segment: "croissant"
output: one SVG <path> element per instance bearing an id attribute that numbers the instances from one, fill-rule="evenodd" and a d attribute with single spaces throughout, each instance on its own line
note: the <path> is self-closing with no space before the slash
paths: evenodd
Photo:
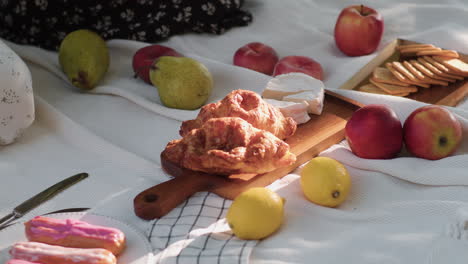
<path id="1" fill-rule="evenodd" d="M 289 145 L 271 133 L 267 131 L 256 128 L 242 118 L 236 117 L 225 117 L 221 118 L 212 118 L 202 124 L 200 128 L 192 129 L 181 139 L 170 141 L 163 152 L 163 157 L 174 163 L 178 164 L 182 167 L 192 170 L 215 174 L 224 175 L 244 173 L 254 173 L 259 174 L 268 172 L 280 167 L 291 165 L 296 160 L 296 156 L 290 152 Z"/>
<path id="2" fill-rule="evenodd" d="M 184 121 L 182 124 L 179 132 L 182 137 L 189 133 L 193 129 L 199 128 L 204 123 L 211 118 L 228 117 L 239 117 L 251 124 L 255 128 L 268 131 L 279 138 L 284 139 L 294 134 L 296 130 L 297 126 L 296 122 L 290 117 L 284 117 L 282 113 L 275 107 L 266 102 L 255 92 L 247 90 L 234 90 L 219 102 L 208 104 L 202 107 L 196 119 Z"/>

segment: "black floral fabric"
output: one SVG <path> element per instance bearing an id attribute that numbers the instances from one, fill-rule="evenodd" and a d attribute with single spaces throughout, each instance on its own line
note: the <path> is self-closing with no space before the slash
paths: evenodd
<path id="1" fill-rule="evenodd" d="M 79 29 L 89 29 L 95 31 L 105 39 L 127 39 L 148 42 L 156 42 L 167 38 L 173 35 L 189 32 L 220 34 L 233 27 L 248 25 L 252 20 L 252 16 L 249 12 L 242 10 L 243 0 L 100 0 L 0 0 L 0 37 L 16 43 L 33 45 L 52 50 L 57 50 L 61 41 L 69 32 Z"/>

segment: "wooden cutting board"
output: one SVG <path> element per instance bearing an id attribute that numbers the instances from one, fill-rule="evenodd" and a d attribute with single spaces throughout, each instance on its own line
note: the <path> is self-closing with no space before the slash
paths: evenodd
<path id="1" fill-rule="evenodd" d="M 204 191 L 209 191 L 228 199 L 233 199 L 242 192 L 250 188 L 266 186 L 289 173 L 299 166 L 317 155 L 322 151 L 344 139 L 344 129 L 347 121 L 351 116 L 363 104 L 326 90 L 322 115 L 311 115 L 311 120 L 304 124 L 299 125 L 294 135 L 285 141 L 290 145 L 291 150 L 297 157 L 297 161 L 291 166 L 280 168 L 271 172 L 257 175 L 253 174 L 245 174 L 225 176 L 212 175 L 181 168 L 174 164 L 161 157 L 162 168 L 174 178 L 145 190 L 136 196 L 134 200 L 134 207 L 136 215 L 146 220 L 162 217 L 178 205 L 197 192 Z"/>

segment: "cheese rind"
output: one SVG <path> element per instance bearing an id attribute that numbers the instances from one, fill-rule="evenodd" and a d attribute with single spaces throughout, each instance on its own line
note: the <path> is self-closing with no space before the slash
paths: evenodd
<path id="1" fill-rule="evenodd" d="M 308 105 L 307 109 L 308 113 L 319 115 L 321 114 L 323 109 L 324 93 L 323 88 L 322 90 L 314 91 L 307 91 L 283 97 L 283 101 L 295 102 L 299 103 L 303 103 Z"/>
<path id="2" fill-rule="evenodd" d="M 323 90 L 324 86 L 323 82 L 310 76 L 303 73 L 290 73 L 286 74 L 279 75 L 269 81 L 266 86 L 262 93 L 262 97 L 270 99 L 282 100 L 283 97 L 294 94 L 300 93 L 306 91 L 313 90 Z"/>
<path id="3" fill-rule="evenodd" d="M 324 93 L 324 86 L 323 82 L 303 73 L 289 73 L 287 74 L 279 75 L 269 81 L 266 86 L 262 94 L 263 99 L 271 99 L 290 102 L 300 103 L 308 106 L 307 112 L 313 114 L 320 115 L 323 109 Z"/>
<path id="4" fill-rule="evenodd" d="M 296 122 L 298 124 L 306 123 L 306 122 L 310 120 L 310 116 L 308 114 L 307 110 L 309 106 L 308 104 L 304 103 L 291 102 L 283 101 L 272 99 L 264 99 L 265 101 L 266 102 L 275 107 L 278 108 L 285 117 L 289 117 L 293 118 Z"/>

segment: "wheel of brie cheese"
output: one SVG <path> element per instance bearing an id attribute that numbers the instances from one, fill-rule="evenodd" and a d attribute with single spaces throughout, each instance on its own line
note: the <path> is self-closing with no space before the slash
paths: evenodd
<path id="1" fill-rule="evenodd" d="M 31 125 L 34 119 L 34 100 L 31 74 L 29 69 L 23 60 L 0 39 L 0 145 L 6 145 L 12 143 L 22 135 L 23 131 Z"/>

